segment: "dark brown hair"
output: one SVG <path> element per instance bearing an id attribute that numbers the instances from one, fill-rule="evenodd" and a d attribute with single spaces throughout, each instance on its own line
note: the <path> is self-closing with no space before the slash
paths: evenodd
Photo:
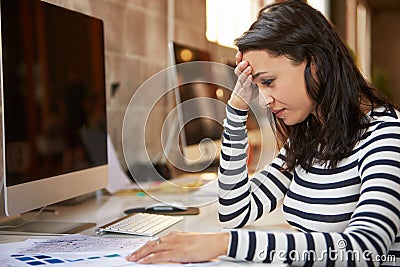
<path id="1" fill-rule="evenodd" d="M 253 50 L 264 50 L 274 56 L 279 56 L 283 55 L 289 58 L 296 64 L 307 63 L 304 73 L 308 95 L 317 103 L 317 116 L 310 115 L 302 122 L 291 126 L 285 125 L 282 120 L 274 116 L 277 132 L 278 143 L 286 148 L 286 169 L 291 170 L 298 164 L 309 171 L 313 162 L 324 164 L 327 163 L 329 167 L 333 168 L 337 166 L 338 161 L 350 155 L 352 150 L 367 126 L 364 119 L 365 115 L 361 105 L 361 100 L 372 108 L 380 106 L 392 107 L 392 105 L 378 94 L 365 79 L 354 62 L 350 52 L 333 27 L 321 13 L 302 1 L 296 0 L 290 0 L 267 6 L 260 11 L 257 20 L 251 25 L 250 29 L 234 41 L 240 51 L 245 52 Z M 312 76 L 311 65 L 315 63 L 316 71 Z"/>

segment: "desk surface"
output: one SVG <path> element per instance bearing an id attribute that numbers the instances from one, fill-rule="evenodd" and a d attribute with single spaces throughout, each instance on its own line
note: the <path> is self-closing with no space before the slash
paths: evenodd
<path id="1" fill-rule="evenodd" d="M 120 196 L 115 195 L 111 196 L 107 195 L 97 194 L 95 197 L 75 205 L 53 206 L 49 207 L 57 212 L 43 212 L 39 215 L 32 212 L 23 215 L 23 217 L 29 220 L 81 222 L 94 222 L 98 226 L 103 225 L 124 216 L 123 211 L 129 208 L 142 207 L 156 202 L 155 199 L 147 195 L 142 196 L 136 194 Z M 191 192 L 178 194 L 163 194 L 163 200 L 168 199 L 172 201 L 179 201 L 185 203 L 197 203 L 208 203 L 210 204 L 200 206 L 200 215 L 190 215 L 184 216 L 184 220 L 162 232 L 158 235 L 162 236 L 174 230 L 204 232 L 213 232 L 223 230 L 219 224 L 218 219 L 216 196 L 208 195 L 201 195 Z M 281 210 L 279 209 L 265 217 L 250 227 L 258 229 L 288 229 L 286 223 L 283 218 Z M 35 238 L 35 236 L 17 235 L 0 235 L 0 243 L 4 243 L 20 241 L 30 238 Z M 95 227 L 81 233 L 94 236 Z M 36 236 L 42 238 L 44 236 Z"/>

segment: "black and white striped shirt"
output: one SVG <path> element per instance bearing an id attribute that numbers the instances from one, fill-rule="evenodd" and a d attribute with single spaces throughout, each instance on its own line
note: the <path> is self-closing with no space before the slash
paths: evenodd
<path id="1" fill-rule="evenodd" d="M 259 262 L 276 262 L 304 266 L 318 265 L 325 266 L 372 266 L 385 265 L 400 266 L 400 236 L 399 232 L 400 218 L 400 112 L 393 110 L 376 109 L 368 114 L 370 121 L 369 127 L 348 158 L 341 160 L 336 168 L 332 169 L 315 164 L 309 173 L 297 166 L 291 173 L 280 170 L 285 162 L 285 149 L 281 150 L 278 156 L 266 168 L 249 179 L 246 166 L 247 132 L 246 128 L 247 112 L 227 106 L 227 116 L 225 120 L 219 174 L 219 217 L 223 228 L 231 228 L 228 255 L 237 259 Z M 282 201 L 285 218 L 289 224 L 299 231 L 287 232 L 278 232 L 256 231 L 248 229 L 232 229 L 243 227 L 275 209 Z"/>

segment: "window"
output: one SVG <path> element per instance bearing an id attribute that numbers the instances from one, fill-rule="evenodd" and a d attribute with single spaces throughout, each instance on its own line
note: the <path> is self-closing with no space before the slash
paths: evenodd
<path id="1" fill-rule="evenodd" d="M 234 40 L 245 32 L 255 20 L 259 9 L 268 1 L 260 0 L 206 0 L 207 26 L 206 36 L 209 41 L 218 43 L 218 44 L 229 47 L 234 47 Z"/>
<path id="2" fill-rule="evenodd" d="M 275 0 L 206 0 L 207 24 L 206 36 L 209 41 L 218 43 L 218 44 L 229 47 L 234 47 L 234 40 L 245 32 L 256 19 L 259 10 L 264 6 L 275 2 Z M 309 4 L 318 9 L 326 16 L 329 16 L 329 6 L 330 0 L 308 0 Z"/>
<path id="3" fill-rule="evenodd" d="M 318 10 L 327 18 L 331 17 L 330 16 L 330 0 L 307 0 L 307 3 L 313 7 Z"/>
<path id="4" fill-rule="evenodd" d="M 350 0 L 346 2 L 346 41 L 349 46 L 349 48 L 353 51 L 356 58 L 356 61 L 360 69 L 367 79 L 370 79 L 371 75 L 371 16 L 369 7 L 365 0 Z"/>

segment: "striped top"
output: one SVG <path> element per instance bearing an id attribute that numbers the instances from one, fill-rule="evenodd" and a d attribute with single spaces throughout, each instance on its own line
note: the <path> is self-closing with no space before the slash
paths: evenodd
<path id="1" fill-rule="evenodd" d="M 281 150 L 277 157 L 266 168 L 249 179 L 246 166 L 246 149 L 248 145 L 246 128 L 247 112 L 227 106 L 227 116 L 225 120 L 219 174 L 219 218 L 223 228 L 230 228 L 230 242 L 227 255 L 237 259 L 258 262 L 272 262 L 285 263 L 295 266 L 374 266 L 385 265 L 400 266 L 400 195 L 400 112 L 393 110 L 385 111 L 381 108 L 369 113 L 370 124 L 367 130 L 353 150 L 351 156 L 339 162 L 337 168 L 330 169 L 322 165 L 314 165 L 309 173 L 298 166 L 291 172 L 280 171 L 285 162 L 285 149 Z M 282 201 L 284 215 L 288 223 L 299 231 L 283 232 L 273 232 L 245 229 L 233 229 L 243 227 L 275 209 Z"/>

